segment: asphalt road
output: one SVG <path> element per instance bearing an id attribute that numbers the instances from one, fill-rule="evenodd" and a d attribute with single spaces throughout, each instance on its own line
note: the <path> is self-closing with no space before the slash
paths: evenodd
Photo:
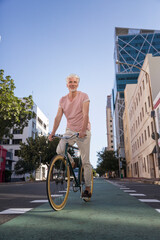
<path id="1" fill-rule="evenodd" d="M 103 179 L 98 179 L 94 181 L 94 191 L 91 201 L 87 203 L 80 199 L 80 193 L 71 191 L 65 209 L 57 212 L 52 210 L 48 203 L 37 205 L 37 208 L 34 204 L 29 205 L 30 199 L 36 199 L 41 196 L 43 200 L 46 199 L 45 190 L 45 183 L 30 183 L 17 186 L 9 186 L 5 188 L 4 186 L 0 185 L 0 192 L 3 193 L 3 198 L 5 198 L 5 194 L 8 194 L 6 197 L 8 203 L 4 204 L 5 200 L 0 200 L 0 204 L 3 202 L 4 206 L 0 205 L 3 210 L 6 207 L 12 207 L 14 201 L 14 206 L 19 207 L 18 198 L 22 198 L 20 202 L 22 207 L 33 207 L 32 210 L 18 216 L 0 226 L 0 239 L 10 239 L 14 240 L 21 239 L 49 240 L 51 239 L 68 240 L 77 239 L 89 240 L 100 239 L 117 240 L 121 239 L 138 240 L 160 240 L 160 213 L 155 209 L 160 209 L 160 203 L 159 194 L 160 186 L 144 184 L 142 183 L 132 183 L 123 181 L 107 181 Z M 157 202 L 151 203 L 145 203 L 139 200 L 140 199 L 150 200 L 154 198 Z M 129 194 L 141 194 L 141 196 L 134 196 Z M 11 195 L 11 200 L 9 205 L 9 192 Z"/>
<path id="2" fill-rule="evenodd" d="M 46 200 L 47 202 L 46 189 L 46 183 L 44 182 L 20 182 L 16 183 L 1 183 L 0 186 L 0 213 L 5 210 L 12 208 L 34 208 L 41 205 L 42 203 L 40 202 L 32 203 L 32 201 L 37 200 Z M 0 224 L 1 224 L 21 214 L 0 214 Z"/>

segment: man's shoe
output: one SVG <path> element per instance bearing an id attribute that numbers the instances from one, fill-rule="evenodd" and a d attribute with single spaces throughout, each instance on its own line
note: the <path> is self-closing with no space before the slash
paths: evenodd
<path id="1" fill-rule="evenodd" d="M 87 200 L 89 200 L 91 197 L 91 193 L 89 193 L 86 189 L 82 194 L 82 199 Z"/>

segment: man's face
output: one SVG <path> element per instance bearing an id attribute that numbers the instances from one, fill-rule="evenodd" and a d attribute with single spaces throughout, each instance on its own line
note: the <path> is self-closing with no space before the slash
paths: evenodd
<path id="1" fill-rule="evenodd" d="M 78 82 L 77 78 L 72 77 L 68 79 L 68 81 L 67 86 L 70 92 L 75 92 L 77 90 L 78 86 Z"/>

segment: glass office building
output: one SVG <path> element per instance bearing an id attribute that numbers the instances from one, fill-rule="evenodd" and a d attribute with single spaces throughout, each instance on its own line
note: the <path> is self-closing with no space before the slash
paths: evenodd
<path id="1" fill-rule="evenodd" d="M 124 149 L 123 130 L 123 122 L 122 120 L 124 108 L 124 91 L 126 84 L 133 84 L 137 83 L 138 78 L 140 70 L 132 66 L 126 64 L 131 64 L 141 68 L 143 64 L 146 54 L 150 53 L 154 56 L 160 56 L 160 31 L 158 30 L 139 29 L 121 28 L 115 28 L 115 47 L 114 51 L 115 69 L 115 78 L 114 87 L 112 91 L 113 115 L 116 128 L 116 135 L 118 140 L 117 143 L 117 147 L 120 151 L 120 155 L 125 158 L 124 151 L 120 148 Z M 125 65 L 116 64 L 116 59 L 120 62 L 126 63 Z"/>
<path id="2" fill-rule="evenodd" d="M 141 68 L 143 64 L 145 57 L 147 53 L 151 53 L 154 56 L 160 56 L 160 30 L 135 29 L 123 28 L 115 28 L 115 46 L 114 55 L 115 61 L 116 62 L 117 59 L 118 61 L 134 65 Z M 134 67 L 124 64 L 126 65 L 118 65 L 115 63 L 115 67 L 116 71 L 115 85 L 114 94 L 115 98 L 114 99 L 114 103 L 115 103 L 117 92 L 124 92 L 124 91 L 126 84 L 138 83 L 137 82 L 138 76 L 140 70 Z"/>

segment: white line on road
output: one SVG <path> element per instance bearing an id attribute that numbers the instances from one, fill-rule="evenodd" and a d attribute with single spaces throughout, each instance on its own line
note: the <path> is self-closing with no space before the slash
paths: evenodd
<path id="1" fill-rule="evenodd" d="M 45 203 L 49 201 L 47 200 L 32 200 L 34 201 L 30 201 L 30 203 Z"/>
<path id="2" fill-rule="evenodd" d="M 124 187 L 119 189 L 123 190 L 129 190 L 131 188 L 127 188 Z"/>
<path id="3" fill-rule="evenodd" d="M 160 209 L 154 209 L 157 211 L 160 213 Z"/>
<path id="4" fill-rule="evenodd" d="M 132 194 L 132 193 L 128 195 L 135 196 L 147 196 L 144 194 L 138 194 L 134 193 Z"/>
<path id="5" fill-rule="evenodd" d="M 144 202 L 160 202 L 159 200 L 155 199 L 138 199 L 139 201 Z"/>
<path id="6" fill-rule="evenodd" d="M 10 208 L 5 210 L 1 212 L 0 213 L 1 214 L 22 214 L 28 211 L 32 210 L 32 208 Z"/>
<path id="7" fill-rule="evenodd" d="M 137 192 L 134 190 L 124 190 L 124 192 L 128 193 L 133 192 Z"/>

